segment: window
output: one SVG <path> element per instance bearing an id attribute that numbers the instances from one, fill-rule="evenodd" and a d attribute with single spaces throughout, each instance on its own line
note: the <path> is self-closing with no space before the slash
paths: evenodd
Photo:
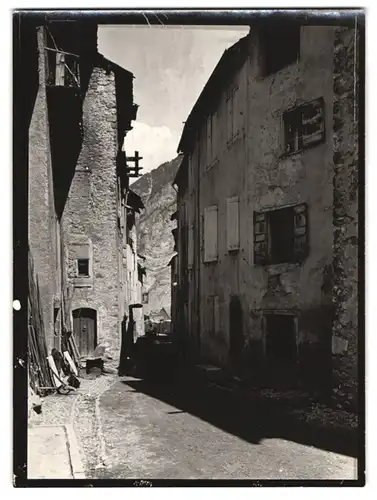
<path id="1" fill-rule="evenodd" d="M 93 286 L 93 254 L 91 241 L 86 236 L 78 235 L 72 235 L 72 239 L 69 244 L 69 259 L 70 265 L 69 272 L 69 276 L 72 280 L 75 288 L 85 288 Z"/>
<path id="2" fill-rule="evenodd" d="M 301 204 L 293 207 L 279 209 L 268 212 L 254 213 L 254 264 L 259 265 L 299 262 L 305 259 L 308 253 L 308 216 L 306 204 Z"/>
<path id="3" fill-rule="evenodd" d="M 81 277 L 89 276 L 89 259 L 78 259 L 77 263 L 78 271 L 78 276 Z"/>
<path id="4" fill-rule="evenodd" d="M 287 154 L 299 151 L 306 148 L 319 144 L 325 140 L 324 102 L 321 98 L 306 104 L 298 107 L 290 111 L 286 111 L 283 115 L 285 140 L 285 151 Z"/>
<path id="5" fill-rule="evenodd" d="M 143 304 L 148 304 L 149 298 L 149 294 L 148 292 L 144 292 L 142 295 L 142 300 Z"/>
<path id="6" fill-rule="evenodd" d="M 233 87 L 228 90 L 227 95 L 226 106 L 226 110 L 227 134 L 227 142 L 231 142 L 238 134 L 239 130 L 239 121 L 238 98 L 238 87 Z"/>
<path id="7" fill-rule="evenodd" d="M 238 197 L 227 198 L 227 247 L 228 251 L 234 251 L 239 249 L 239 201 Z"/>
<path id="8" fill-rule="evenodd" d="M 262 29 L 260 33 L 260 40 L 263 56 L 263 66 L 262 73 L 266 76 L 273 74 L 285 67 L 297 61 L 300 55 L 300 27 L 280 22 L 278 25 L 270 24 Z"/>
<path id="9" fill-rule="evenodd" d="M 217 261 L 218 251 L 217 244 L 218 246 L 217 237 L 218 228 L 217 211 L 217 206 L 213 206 L 205 208 L 204 219 L 204 262 L 210 262 Z"/>

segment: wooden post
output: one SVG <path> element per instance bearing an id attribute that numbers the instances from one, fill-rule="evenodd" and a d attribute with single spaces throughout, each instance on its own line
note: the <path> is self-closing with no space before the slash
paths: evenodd
<path id="1" fill-rule="evenodd" d="M 56 55 L 56 62 L 55 81 L 55 85 L 58 86 L 64 86 L 65 82 L 65 55 L 61 53 L 57 52 Z"/>

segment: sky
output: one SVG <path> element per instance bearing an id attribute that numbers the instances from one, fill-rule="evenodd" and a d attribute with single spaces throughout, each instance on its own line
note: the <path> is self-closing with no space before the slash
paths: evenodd
<path id="1" fill-rule="evenodd" d="M 139 106 L 137 119 L 133 124 L 133 130 L 127 134 L 125 142 L 125 151 L 133 154 L 136 149 L 143 158 L 141 162 L 143 174 L 156 168 L 165 161 L 169 161 L 177 156 L 177 149 L 184 123 L 204 86 L 224 51 L 249 32 L 249 27 L 237 26 L 216 27 L 180 26 L 130 26 L 100 26 L 98 32 L 98 50 L 106 57 L 134 74 L 134 100 Z"/>

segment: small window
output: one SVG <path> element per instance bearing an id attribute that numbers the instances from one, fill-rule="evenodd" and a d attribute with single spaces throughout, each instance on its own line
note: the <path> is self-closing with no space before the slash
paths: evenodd
<path id="1" fill-rule="evenodd" d="M 289 207 L 261 213 L 254 213 L 254 263 L 258 265 L 300 262 L 305 259 L 308 254 L 308 217 L 306 204 L 301 204 L 293 207 Z"/>
<path id="2" fill-rule="evenodd" d="M 87 278 L 89 275 L 89 259 L 78 259 L 77 263 L 78 265 L 78 276 L 82 277 L 86 276 Z"/>
<path id="3" fill-rule="evenodd" d="M 142 300 L 143 304 L 148 304 L 149 298 L 149 294 L 148 292 L 144 292 L 142 295 Z"/>
<path id="4" fill-rule="evenodd" d="M 323 99 L 318 99 L 307 104 L 298 107 L 290 111 L 285 112 L 283 116 L 284 123 L 285 145 L 285 151 L 287 154 L 296 152 L 318 144 L 325 141 L 325 136 L 324 104 Z"/>

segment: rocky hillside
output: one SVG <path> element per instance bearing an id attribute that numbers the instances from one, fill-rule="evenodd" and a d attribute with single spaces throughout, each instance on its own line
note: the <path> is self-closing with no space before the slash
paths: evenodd
<path id="1" fill-rule="evenodd" d="M 147 273 L 145 284 L 145 291 L 149 292 L 148 303 L 144 307 L 145 314 L 158 313 L 163 307 L 170 315 L 170 267 L 167 267 L 169 261 L 174 252 L 174 241 L 171 231 L 177 223 L 170 221 L 170 216 L 176 209 L 176 193 L 172 184 L 181 159 L 178 157 L 171 161 L 164 163 L 154 170 L 144 175 L 132 184 L 131 188 L 141 197 L 146 208 L 141 214 L 138 232 L 138 252 L 146 258 L 145 264 Z"/>

